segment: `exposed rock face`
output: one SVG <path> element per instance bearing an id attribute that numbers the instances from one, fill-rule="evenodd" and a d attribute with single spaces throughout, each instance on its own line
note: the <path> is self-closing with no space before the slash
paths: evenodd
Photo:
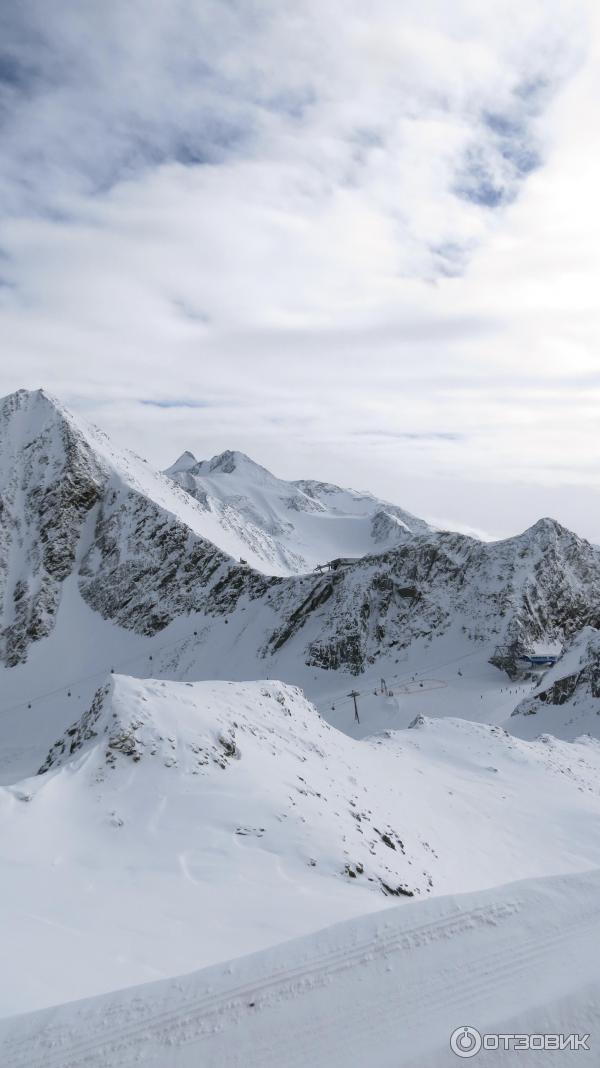
<path id="1" fill-rule="evenodd" d="M 45 393 L 21 391 L 3 400 L 0 409 L 0 588 L 2 615 L 0 657 L 8 667 L 25 661 L 31 644 L 47 636 L 53 628 L 66 580 L 73 575 L 86 602 L 107 619 L 143 634 L 153 634 L 179 615 L 203 609 L 213 585 L 223 589 L 223 604 L 234 605 L 240 589 L 236 568 L 227 556 L 189 527 L 199 507 L 162 476 L 153 474 L 134 456 L 113 452 L 102 434 L 82 424 Z M 245 579 L 249 589 L 266 587 L 268 580 L 248 572 Z M 231 585 L 226 579 L 232 569 Z"/>
<path id="2" fill-rule="evenodd" d="M 153 634 L 162 629 L 177 616 L 202 609 L 208 588 L 227 564 L 227 558 L 214 546 L 193 534 L 185 525 L 144 497 L 131 492 L 114 492 L 101 504 L 95 526 L 93 544 L 83 559 L 80 574 L 80 590 L 87 603 L 106 618 L 143 634 Z"/>
<path id="3" fill-rule="evenodd" d="M 81 531 L 89 513 L 100 500 L 107 480 L 107 473 L 89 445 L 72 424 L 63 418 L 42 392 L 35 394 L 20 391 L 0 402 L 0 599 L 2 626 L 0 632 L 0 657 L 11 667 L 26 659 L 28 645 L 50 634 L 60 601 L 62 585 L 74 568 Z"/>
<path id="4" fill-rule="evenodd" d="M 600 715 L 600 630 L 586 626 L 576 637 L 567 651 L 563 660 L 548 672 L 533 695 L 520 703 L 512 715 L 534 715 L 548 706 L 579 706 L 579 713 L 590 712 Z"/>
<path id="5" fill-rule="evenodd" d="M 119 688 L 123 683 L 118 676 L 114 677 L 97 691 L 89 709 L 52 746 L 38 771 L 39 775 L 61 766 L 96 745 L 99 749 L 99 762 L 107 768 L 114 769 L 120 757 L 135 764 L 148 757 L 157 758 L 167 767 L 184 766 L 185 770 L 197 774 L 200 769 L 212 763 L 224 770 L 229 760 L 239 759 L 235 727 L 230 723 L 218 730 L 192 733 L 176 742 L 172 722 L 165 726 L 155 722 L 145 694 L 141 700 L 134 688 L 134 702 L 119 700 Z M 162 685 L 154 683 L 156 689 Z"/>
<path id="6" fill-rule="evenodd" d="M 471 640 L 493 642 L 496 647 L 491 661 L 511 673 L 516 672 L 518 656 L 537 643 L 566 642 L 583 626 L 599 622 L 600 586 L 600 551 L 551 520 L 543 520 L 519 537 L 496 543 L 482 543 L 459 534 L 442 533 L 432 537 L 416 537 L 392 551 L 345 566 L 337 573 L 312 582 L 297 580 L 296 585 L 303 595 L 269 642 L 274 651 L 293 638 L 311 620 L 312 637 L 307 646 L 308 662 L 323 667 L 344 667 L 357 674 L 378 658 L 384 648 L 404 648 L 417 638 L 442 635 L 452 627 L 459 627 Z M 287 581 L 275 598 L 284 597 Z"/>
<path id="7" fill-rule="evenodd" d="M 232 644 L 253 615 L 249 635 L 257 657 L 268 658 L 288 648 L 297 662 L 325 669 L 343 669 L 355 674 L 418 639 L 437 638 L 453 629 L 468 639 L 492 644 L 492 662 L 512 674 L 519 654 L 543 643 L 565 644 L 585 625 L 600 626 L 600 551 L 551 520 L 542 520 L 519 537 L 487 544 L 459 534 L 437 533 L 408 536 L 401 545 L 384 553 L 355 560 L 341 560 L 336 570 L 322 574 L 272 578 L 234 561 L 200 534 L 205 513 L 201 504 L 132 455 L 115 451 L 103 434 L 85 426 L 41 392 L 22 392 L 5 399 L 0 409 L 0 588 L 2 610 L 0 656 L 9 667 L 25 661 L 30 644 L 47 636 L 52 629 L 66 581 L 72 578 L 88 605 L 108 620 L 143 635 L 152 635 L 178 617 L 197 612 L 207 620 L 226 617 Z M 239 454 L 223 454 L 221 467 L 237 466 Z"/>

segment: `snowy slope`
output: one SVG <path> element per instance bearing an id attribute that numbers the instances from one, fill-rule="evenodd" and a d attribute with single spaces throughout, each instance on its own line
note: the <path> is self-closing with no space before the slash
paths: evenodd
<path id="1" fill-rule="evenodd" d="M 4 1068 L 118 1068 L 142 1064 L 152 1068 L 354 1068 L 368 1064 L 376 1068 L 446 1068 L 462 1062 L 449 1047 L 451 1033 L 467 1024 L 485 1034 L 579 1034 L 590 1051 L 482 1052 L 472 1062 L 562 1068 L 567 1064 L 596 1065 L 600 1020 L 600 971 L 597 948 L 600 937 L 600 872 L 513 883 L 481 892 L 398 906 L 376 916 L 363 916 L 239 960 L 171 980 L 61 1006 L 57 1009 L 0 1022 L 0 1048 Z"/>
<path id="2" fill-rule="evenodd" d="M 0 1015 L 13 1014 L 203 968 L 352 917 L 352 925 L 239 965 L 249 984 L 268 983 L 264 1020 L 226 984 L 238 965 L 110 1001 L 108 1025 L 117 1045 L 97 1048 L 100 1007 L 59 1010 L 50 1054 L 41 1052 L 50 1018 L 9 1026 L 3 1064 L 34 1065 L 117 1064 L 146 1055 L 147 1014 L 166 1013 L 171 1022 L 151 1040 L 169 1043 L 148 1064 L 249 1063 L 247 1040 L 223 1047 L 217 1028 L 244 1025 L 259 1065 L 363 1063 L 374 1047 L 382 1064 L 398 1064 L 398 1034 L 411 1036 L 405 1064 L 446 1064 L 450 1009 L 481 1005 L 483 1024 L 558 1019 L 567 1007 L 586 1019 L 575 970 L 597 985 L 588 946 L 596 935 L 597 876 L 492 891 L 473 904 L 425 899 L 600 867 L 600 755 L 598 701 L 600 550 L 546 518 L 518 537 L 494 543 L 436 531 L 373 498 L 317 483 L 283 483 L 238 453 L 227 453 L 200 464 L 187 455 L 166 475 L 120 449 L 43 392 L 20 392 L 0 402 L 0 784 Z M 564 655 L 542 680 L 518 675 L 520 653 L 553 651 Z M 209 986 L 216 992 L 216 1011 L 173 1012 L 174 995 L 204 998 Z M 367 947 L 338 988 L 336 960 L 350 960 L 357 941 Z M 295 573 L 333 556 L 349 558 L 327 574 Z M 318 1012 L 317 1046 L 303 1045 L 307 1019 Z M 382 980 L 396 972 L 403 979 L 392 999 L 382 996 Z M 331 1014 L 318 1016 L 323 981 L 333 994 Z M 272 1044 L 270 1033 L 288 1025 L 296 1042 Z M 382 911 L 397 901 L 390 939 Z M 73 1058 L 65 1062 L 62 1034 L 76 1045 Z M 308 960 L 297 984 L 286 969 Z M 359 692 L 360 722 L 355 721 L 351 689 Z M 543 969 L 543 985 L 531 982 L 536 965 Z M 552 967 L 556 947 L 567 968 Z M 354 1010 L 368 989 L 365 1014 Z M 322 719 L 298 687 L 317 702 Z M 373 1020 L 384 1037 L 374 1043 Z"/>
<path id="3" fill-rule="evenodd" d="M 520 651 L 549 647 L 559 651 L 583 626 L 597 624 L 600 599 L 600 551 L 551 520 L 543 520 L 517 538 L 485 544 L 459 534 L 415 534 L 394 549 L 355 560 L 326 575 L 268 576 L 235 562 L 207 539 L 214 517 L 170 479 L 131 454 L 113 448 L 104 434 L 83 424 L 45 393 L 20 391 L 0 404 L 0 781 L 14 781 L 33 771 L 56 736 L 87 708 L 98 685 L 111 669 L 128 674 L 180 679 L 277 677 L 303 687 L 340 726 L 339 701 L 353 687 L 370 690 L 382 675 L 391 683 L 415 674 L 437 681 L 441 665 L 454 663 L 453 680 L 441 678 L 449 692 L 421 710 L 503 722 L 510 715 L 505 676 L 488 668 L 488 660 L 514 674 Z M 477 674 L 465 689 L 458 667 L 477 663 Z"/>
<path id="4" fill-rule="evenodd" d="M 26 660 L 30 645 L 49 635 L 55 623 L 65 580 L 77 570 L 81 589 L 88 602 L 101 610 L 106 591 L 101 567 L 111 563 L 112 581 L 118 581 L 124 596 L 140 583 L 153 559 L 170 569 L 177 550 L 195 553 L 197 568 L 217 569 L 228 560 L 203 538 L 207 520 L 197 504 L 166 477 L 152 471 L 146 463 L 134 455 L 114 448 L 102 432 L 83 423 L 42 390 L 31 392 L 22 390 L 0 401 L 0 495 L 2 522 L 0 529 L 0 601 L 2 626 L 0 660 L 12 667 Z M 161 623 L 162 611 L 156 585 L 137 610 L 147 618 L 137 625 L 146 631 Z M 142 540 L 147 560 L 139 560 Z"/>
<path id="5" fill-rule="evenodd" d="M 196 499 L 221 529 L 212 539 L 227 552 L 247 560 L 250 565 L 269 574 L 285 575 L 310 571 L 317 565 L 339 557 L 358 557 L 398 545 L 413 534 L 431 533 L 432 529 L 428 524 L 400 508 L 366 493 L 360 493 L 321 482 L 306 480 L 291 482 L 280 480 L 241 452 L 227 451 L 209 460 L 198 461 L 187 451 L 165 472 Z"/>
<path id="6" fill-rule="evenodd" d="M 546 673 L 540 685 L 515 708 L 509 728 L 512 732 L 522 737 L 532 737 L 542 732 L 557 734 L 561 737 L 574 738 L 586 733 L 597 737 L 600 733 L 600 630 L 586 626 L 576 637 L 560 661 Z"/>
<path id="7" fill-rule="evenodd" d="M 344 918 L 435 895 L 487 887 L 513 879 L 584 870 L 600 863 L 600 744 L 590 739 L 571 744 L 549 739 L 521 742 L 495 727 L 453 719 L 418 721 L 414 728 L 355 741 L 325 723 L 298 690 L 273 682 L 187 684 L 113 676 L 86 714 L 56 742 L 44 763 L 44 773 L 0 790 L 0 933 L 4 966 L 0 974 L 0 1016 L 179 973 L 273 944 Z"/>
<path id="8" fill-rule="evenodd" d="M 56 735 L 87 708 L 97 686 L 112 668 L 136 675 L 186 679 L 278 677 L 303 687 L 333 721 L 354 730 L 351 718 L 340 714 L 340 702 L 354 685 L 366 696 L 382 675 L 392 684 L 416 674 L 448 690 L 431 694 L 425 706 L 412 694 L 400 718 L 405 726 L 410 710 L 503 722 L 530 687 L 508 695 L 505 677 L 486 666 L 489 659 L 512 671 L 522 649 L 559 648 L 581 627 L 597 620 L 600 597 L 600 552 L 548 519 L 508 542 L 483 544 L 458 534 L 416 535 L 397 549 L 359 560 L 325 576 L 268 577 L 236 564 L 202 536 L 210 516 L 180 488 L 133 455 L 114 449 L 104 434 L 83 424 L 45 394 L 21 392 L 4 401 L 0 410 L 1 590 L 0 663 L 0 780 L 13 781 L 33 771 Z M 397 725 L 376 714 L 365 727 Z M 478 669 L 467 677 L 460 665 Z"/>

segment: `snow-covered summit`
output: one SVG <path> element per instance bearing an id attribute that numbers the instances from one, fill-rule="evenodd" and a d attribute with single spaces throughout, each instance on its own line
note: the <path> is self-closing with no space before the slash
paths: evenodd
<path id="1" fill-rule="evenodd" d="M 228 450 L 207 460 L 196 461 L 192 453 L 186 452 L 165 472 L 199 502 L 221 530 L 213 536 L 217 543 L 261 571 L 282 575 L 303 573 L 335 557 L 356 558 L 398 545 L 414 534 L 432 533 L 433 527 L 402 509 L 369 494 L 313 480 L 288 481 L 280 479 L 242 452 Z M 231 549 L 232 539 L 236 545 L 236 553 Z"/>
<path id="2" fill-rule="evenodd" d="M 255 478 L 265 476 L 273 478 L 268 471 L 244 453 L 237 450 L 227 450 L 207 460 L 199 460 L 187 449 L 176 461 L 172 466 L 166 469 L 165 473 L 171 477 L 186 471 L 196 475 L 215 473 L 226 474 L 243 471 L 245 475 Z"/>
<path id="3" fill-rule="evenodd" d="M 194 468 L 198 462 L 194 455 L 190 452 L 186 450 L 175 462 L 170 468 L 166 469 L 165 474 L 171 477 L 176 474 L 187 471 Z"/>
<path id="4" fill-rule="evenodd" d="M 226 485 L 240 488 L 239 500 L 216 511 L 185 491 L 182 481 L 197 477 L 187 472 L 174 481 L 132 454 L 115 448 L 103 433 L 74 417 L 45 394 L 20 392 L 0 403 L 0 659 L 6 668 L 0 708 L 18 715 L 48 689 L 66 694 L 76 679 L 78 700 L 87 702 L 101 677 L 136 653 L 131 671 L 147 674 L 150 668 L 172 678 L 253 678 L 271 675 L 308 688 L 315 699 L 338 688 L 346 694 L 350 676 L 395 677 L 410 662 L 413 671 L 476 655 L 515 676 L 523 652 L 560 652 L 584 625 L 597 625 L 600 596 L 600 551 L 550 519 L 542 521 L 517 537 L 487 544 L 454 532 L 406 532 L 394 510 L 378 511 L 376 499 L 319 483 L 286 484 L 260 468 L 227 456 L 221 465 L 234 468 L 198 476 L 194 491 L 216 500 Z M 343 556 L 331 571 L 271 577 L 233 558 L 240 549 L 239 537 L 265 536 L 264 518 L 272 518 L 271 548 L 282 545 L 281 528 L 297 546 L 299 533 L 328 558 Z M 385 549 L 385 539 L 370 556 L 340 554 L 341 539 L 379 529 L 379 523 L 404 530 L 400 541 Z M 62 728 L 73 715 L 57 697 L 55 722 Z M 179 643 L 156 659 L 158 646 Z M 77 669 L 73 664 L 74 635 L 78 646 Z M 223 552 L 226 534 L 234 554 Z M 232 521 L 228 531 L 221 525 L 225 514 Z M 81 676 L 95 679 L 79 686 Z"/>
<path id="5" fill-rule="evenodd" d="M 131 452 L 116 448 L 104 433 L 72 414 L 64 405 L 44 391 L 20 391 L 0 400 L 0 661 L 12 666 L 25 661 L 30 644 L 51 634 L 61 603 L 64 584 L 73 575 L 77 576 L 81 593 L 91 606 L 108 616 L 113 592 L 120 586 L 122 600 L 133 604 L 142 595 L 145 604 L 138 609 L 138 625 L 153 628 L 162 611 L 157 586 L 144 587 L 144 576 L 153 557 L 171 571 L 190 553 L 195 553 L 198 578 L 206 565 L 215 571 L 229 559 L 207 539 L 212 533 L 210 519 L 196 502 L 171 480 Z"/>
<path id="6" fill-rule="evenodd" d="M 217 473 L 230 475 L 236 472 L 246 477 L 250 476 L 254 479 L 273 478 L 268 470 L 254 461 L 246 454 L 237 450 L 226 450 L 209 460 L 199 462 L 193 472 L 199 475 L 206 473 Z"/>

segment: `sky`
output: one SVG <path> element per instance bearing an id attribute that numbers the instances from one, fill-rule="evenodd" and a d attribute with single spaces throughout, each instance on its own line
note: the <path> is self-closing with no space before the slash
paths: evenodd
<path id="1" fill-rule="evenodd" d="M 490 536 L 508 536 L 547 514 L 600 543 L 600 214 L 597 203 L 600 186 L 600 15 L 591 0 L 385 0 L 217 0 L 25 0 L 0 7 L 0 392 L 42 386 L 161 468 L 187 448 L 200 458 L 239 448 L 284 478 L 314 477 L 370 490 L 436 522 Z"/>

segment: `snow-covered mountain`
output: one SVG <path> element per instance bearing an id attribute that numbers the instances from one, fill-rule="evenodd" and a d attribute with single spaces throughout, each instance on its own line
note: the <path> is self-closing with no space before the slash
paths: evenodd
<path id="1" fill-rule="evenodd" d="M 251 683 L 174 682 L 112 676 L 102 685 L 87 711 L 56 739 L 37 774 L 0 790 L 0 935 L 6 964 L 0 975 L 0 1016 L 179 973 L 262 948 L 345 918 L 403 903 L 407 908 L 434 895 L 474 890 L 521 878 L 582 870 L 600 864 L 600 743 L 589 738 L 573 744 L 547 738 L 529 743 L 511 737 L 501 728 L 454 719 L 432 720 L 420 716 L 412 728 L 354 741 L 327 724 L 298 690 L 269 680 Z"/>
<path id="2" fill-rule="evenodd" d="M 252 567 L 269 574 L 286 575 L 311 571 L 318 565 L 339 557 L 354 558 L 391 548 L 402 543 L 413 534 L 427 534 L 433 530 L 428 524 L 400 508 L 371 495 L 312 480 L 288 481 L 279 479 L 241 452 L 227 451 L 208 460 L 198 461 L 187 451 L 165 472 L 194 497 L 220 528 L 213 540 L 232 556 L 245 559 Z"/>
<path id="3" fill-rule="evenodd" d="M 43 390 L 30 392 L 22 390 L 0 401 L 0 585 L 1 627 L 0 660 L 10 667 L 25 661 L 30 645 L 48 636 L 55 625 L 65 581 L 76 572 L 82 597 L 94 608 L 105 613 L 118 612 L 109 587 L 116 583 L 120 591 L 116 600 L 128 605 L 128 624 L 147 634 L 165 625 L 169 615 L 161 593 L 181 558 L 199 582 L 226 564 L 228 559 L 203 537 L 207 521 L 197 504 L 168 478 L 153 471 L 137 456 L 114 448 L 104 433 L 83 423 Z M 184 596 L 185 580 L 178 583 L 178 597 Z M 187 591 L 194 582 L 188 574 Z"/>
<path id="4" fill-rule="evenodd" d="M 600 551 L 551 519 L 543 519 L 519 536 L 495 543 L 483 543 L 459 534 L 441 533 L 432 537 L 414 537 L 397 549 L 353 563 L 318 581 L 296 580 L 296 586 L 306 593 L 298 608 L 289 614 L 266 648 L 274 652 L 304 633 L 306 661 L 315 666 L 334 669 L 341 667 L 359 674 L 393 650 L 400 651 L 422 638 L 432 642 L 457 630 L 467 641 L 491 644 L 491 661 L 512 675 L 517 673 L 520 653 L 541 648 L 558 649 L 583 626 L 600 624 Z M 271 596 L 276 607 L 282 594 L 278 588 Z"/>
<path id="5" fill-rule="evenodd" d="M 365 678 L 367 689 L 380 679 L 431 672 L 474 656 L 482 666 L 489 660 L 515 676 L 520 652 L 548 648 L 559 652 L 583 626 L 597 626 L 600 597 L 600 551 L 550 519 L 543 520 L 518 537 L 491 544 L 453 533 L 413 534 L 395 548 L 346 562 L 324 575 L 267 576 L 230 558 L 209 539 L 217 519 L 180 486 L 130 453 L 114 448 L 103 433 L 85 425 L 45 393 L 20 391 L 0 403 L 0 655 L 2 764 L 9 776 L 27 771 L 25 749 L 35 744 L 38 760 L 60 731 L 88 706 L 96 688 L 110 670 L 178 679 L 278 677 L 304 688 L 328 716 L 336 694 L 347 695 L 351 678 Z M 445 697 L 446 714 L 465 714 L 461 675 L 454 666 L 454 686 Z M 504 693 L 492 718 L 501 723 L 510 713 Z M 497 673 L 494 692 L 499 700 L 504 678 Z M 338 723 L 338 705 L 330 714 Z"/>
<path id="6" fill-rule="evenodd" d="M 0 402 L 0 782 L 0 934 L 6 966 L 0 978 L 0 1014 L 14 1013 L 196 969 L 401 902 L 408 911 L 427 906 L 426 898 L 600 866 L 600 757 L 598 701 L 600 550 L 549 518 L 516 537 L 493 543 L 422 527 L 385 506 L 384 537 L 377 539 L 379 501 L 315 483 L 284 484 L 236 453 L 200 465 L 190 456 L 162 475 L 43 393 L 21 391 Z M 519 670 L 522 652 L 563 654 L 541 682 Z M 25 1040 L 9 1046 L 2 1064 L 34 1065 Z M 267 574 L 305 569 L 322 556 L 333 564 L 325 573 Z M 500 917 L 519 907 L 512 891 L 499 897 Z M 94 1044 L 76 1048 L 68 1063 L 93 1058 Z M 499 951 L 499 975 L 530 974 L 506 971 L 506 947 Z M 258 567 L 239 563 L 251 542 Z M 114 1063 L 140 1051 L 124 1042 Z M 59 1066 L 62 1048 L 54 1044 L 51 1063 Z"/>

